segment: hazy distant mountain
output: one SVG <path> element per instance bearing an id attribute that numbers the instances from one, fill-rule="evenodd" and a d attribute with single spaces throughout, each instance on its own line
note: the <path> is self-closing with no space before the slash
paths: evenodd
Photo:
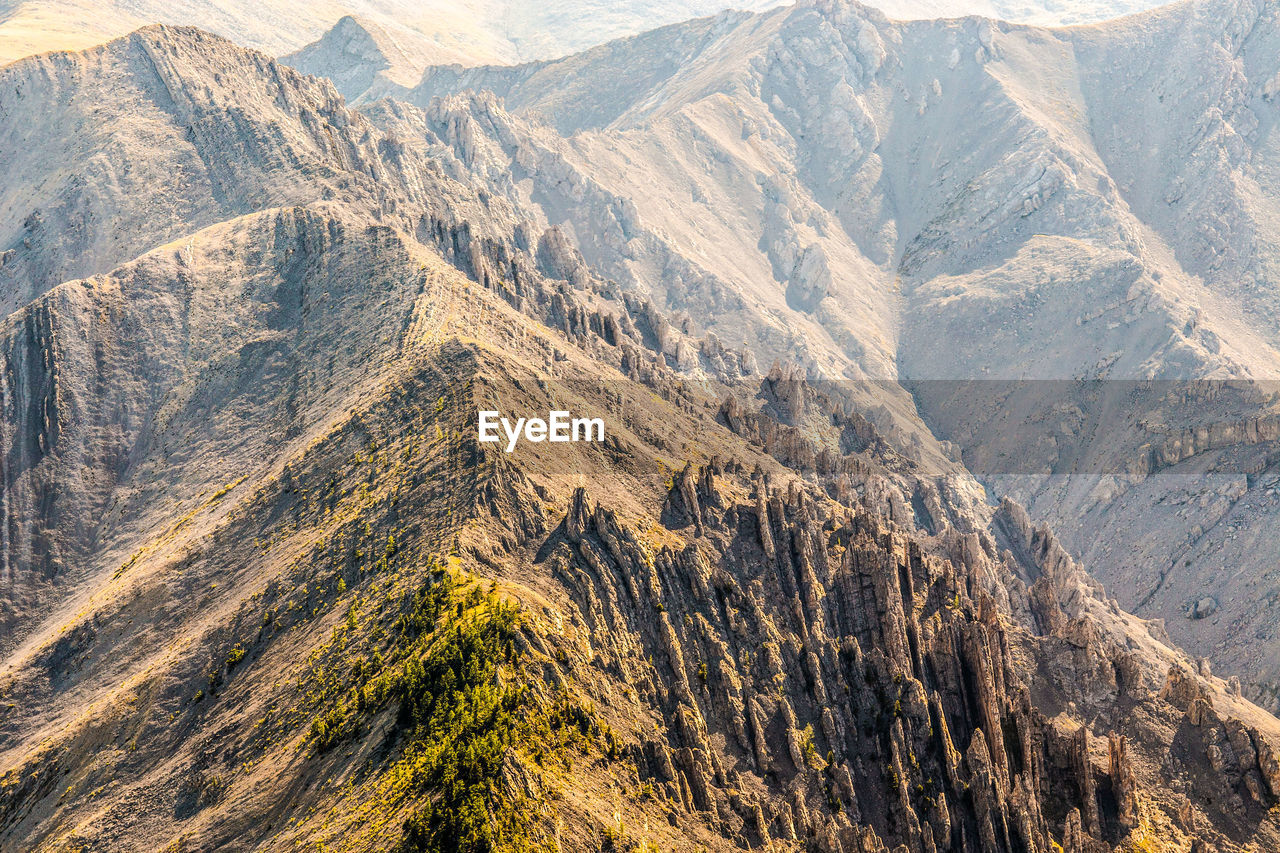
<path id="1" fill-rule="evenodd" d="M 0 5 L 0 63 L 34 53 L 60 49 L 81 49 L 154 22 L 200 27 L 272 54 L 289 53 L 319 38 L 345 16 L 355 16 L 381 31 L 381 37 L 395 40 L 411 55 L 421 52 L 432 61 L 501 62 L 560 55 L 663 24 L 712 13 L 730 5 L 720 0 L 653 0 L 618 3 L 581 0 L 568 4 L 533 3 L 526 0 L 433 0 L 429 2 L 342 0 L 318 4 L 300 4 L 287 0 L 212 2 L 193 0 L 170 2 L 85 3 L 78 0 L 5 0 Z M 741 5 L 763 8 L 779 4 L 777 0 L 749 0 Z"/>
<path id="2" fill-rule="evenodd" d="M 785 0 L 568 0 L 556 3 L 530 0 L 390 0 L 328 0 L 322 3 L 299 4 L 290 0 L 168 1 L 150 0 L 0 0 L 0 64 L 23 56 L 53 50 L 81 49 L 152 23 L 194 25 L 274 55 L 290 53 L 318 39 L 344 16 L 355 16 L 396 44 L 395 52 L 434 62 L 514 62 L 565 55 L 619 37 L 730 8 L 762 10 L 786 4 Z M 885 0 L 877 6 L 895 17 L 930 17 L 978 14 L 1037 24 L 1070 24 L 1094 21 L 1157 5 L 1153 0 L 1028 0 Z"/>
<path id="3" fill-rule="evenodd" d="M 1045 26 L 1057 26 L 1087 24 L 1134 13 L 1167 4 L 1150 0 L 1032 0 L 1023 3 L 1017 0 L 878 0 L 863 4 L 881 10 L 889 17 L 903 20 L 912 19 L 947 18 L 973 15 L 1000 19 L 1013 22 Z"/>

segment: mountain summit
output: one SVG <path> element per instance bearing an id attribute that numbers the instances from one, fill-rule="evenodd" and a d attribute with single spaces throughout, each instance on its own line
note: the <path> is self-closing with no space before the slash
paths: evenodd
<path id="1" fill-rule="evenodd" d="M 318 41 L 282 58 L 283 63 L 300 69 L 310 74 L 330 79 L 344 96 L 355 97 L 376 87 L 379 80 L 384 78 L 393 85 L 412 85 L 428 65 L 457 61 L 465 57 L 465 53 L 448 51 L 415 34 L 402 33 L 397 37 L 374 22 L 346 15 Z"/>

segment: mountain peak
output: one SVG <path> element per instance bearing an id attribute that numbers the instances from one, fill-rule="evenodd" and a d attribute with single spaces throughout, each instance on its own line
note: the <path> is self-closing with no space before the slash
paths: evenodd
<path id="1" fill-rule="evenodd" d="M 351 15 L 345 15 L 316 44 L 338 51 L 354 60 L 372 64 L 379 69 L 389 68 L 398 61 L 405 60 L 404 52 L 385 30 L 372 21 Z"/>
<path id="2" fill-rule="evenodd" d="M 366 17 L 346 14 L 318 40 L 291 54 L 281 57 L 281 61 L 306 73 L 330 79 L 344 96 L 351 100 L 380 86 L 406 87 L 414 84 L 428 65 L 462 60 L 464 55 L 434 42 L 415 32 L 403 28 L 395 32 Z"/>

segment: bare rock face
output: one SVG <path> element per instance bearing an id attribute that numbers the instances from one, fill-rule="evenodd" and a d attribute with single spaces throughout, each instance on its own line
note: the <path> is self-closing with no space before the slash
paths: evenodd
<path id="1" fill-rule="evenodd" d="M 968 579 L 861 510 L 833 510 L 799 493 L 783 503 L 755 482 L 755 497 L 731 507 L 711 490 L 711 478 L 685 469 L 670 489 L 666 518 L 679 529 L 698 521 L 699 553 L 719 576 L 717 596 L 747 619 L 730 625 L 719 610 L 707 611 L 683 579 L 686 552 L 660 552 L 653 563 L 663 567 L 657 588 L 641 588 L 639 599 L 612 594 L 599 586 L 618 582 L 607 572 L 574 594 L 580 600 L 634 602 L 592 626 L 597 633 L 626 622 L 658 650 L 663 680 L 677 687 L 659 710 L 667 720 L 697 810 L 707 811 L 725 796 L 706 746 L 707 732 L 724 731 L 737 746 L 717 763 L 739 762 L 739 774 L 757 775 L 767 790 L 789 777 L 790 815 L 776 818 L 766 829 L 774 839 L 805 831 L 817 837 L 820 849 L 840 849 L 840 832 L 827 836 L 811 815 L 823 813 L 822 796 L 842 802 L 839 814 L 911 849 L 1048 850 L 1061 830 L 1046 823 L 1043 796 L 1075 802 L 1090 816 L 1085 826 L 1072 824 L 1078 846 L 1103 833 L 1087 742 L 1080 739 L 1075 767 L 1047 776 L 1046 721 L 1029 704 L 991 600 Z M 602 572 L 609 563 L 597 536 L 608 535 L 610 515 L 585 510 L 586 498 L 578 491 L 566 527 L 580 560 Z M 728 701 L 694 709 L 683 700 L 696 660 L 717 660 L 711 694 L 726 689 Z M 1114 787 L 1122 792 L 1119 823 L 1130 826 L 1135 810 L 1134 779 L 1121 740 L 1115 740 Z M 739 649 L 759 648 L 780 631 L 799 644 L 780 661 L 741 668 Z M 742 743 L 735 696 L 742 694 L 752 735 Z M 616 563 L 625 574 L 645 559 L 624 549 Z M 660 605 L 660 630 L 654 631 L 639 614 Z M 777 731 L 782 759 L 772 754 L 764 732 Z M 657 784 L 670 772 L 655 764 L 649 771 Z M 864 849 L 869 835 L 859 830 L 851 849 Z"/>
<path id="2" fill-rule="evenodd" d="M 404 32 L 394 35 L 373 21 L 360 19 L 349 15 L 343 17 L 319 40 L 281 58 L 282 62 L 307 74 L 330 79 L 348 102 L 379 85 L 395 84 L 389 77 L 412 76 L 415 69 L 420 75 L 422 65 L 428 61 L 427 50 L 404 50 Z"/>
<path id="3" fill-rule="evenodd" d="M 793 185 L 768 190 L 823 254 L 796 255 L 797 311 L 778 293 L 738 291 L 681 256 L 637 203 L 582 174 L 568 148 L 539 149 L 493 94 L 456 95 L 424 110 L 383 102 L 377 124 L 345 107 L 331 88 L 193 31 L 148 30 L 81 61 L 61 56 L 5 68 L 3 151 L 47 178 L 19 185 L 6 248 L 3 297 L 19 305 L 0 329 L 0 540 L 4 667 L 0 679 L 0 846 L 37 850 L 324 847 L 419 850 L 487 831 L 511 849 L 782 849 L 844 853 L 1085 853 L 1142 848 L 1154 827 L 1233 851 L 1280 847 L 1280 724 L 1167 643 L 1158 624 L 1127 615 L 1081 567 L 1054 532 L 1012 499 L 995 508 L 959 459 L 922 428 L 902 387 L 877 396 L 815 380 L 857 348 L 831 305 L 853 293 L 836 273 L 855 249 L 811 203 L 824 155 L 856 176 L 885 153 L 865 89 L 900 72 L 901 33 L 860 6 L 820 2 L 777 17 L 786 50 L 751 52 L 780 106 L 754 133 L 812 132 L 817 106 L 790 117 L 783 87 L 825 68 L 843 81 L 830 138 L 807 154 Z M 66 176 L 94 145 L 52 153 L 20 144 L 25 128 L 46 140 L 80 101 L 48 97 L 85 74 L 88 95 L 123 89 L 145 108 L 161 157 L 131 152 L 170 209 L 74 223 L 92 194 Z M 568 449 L 529 444 L 510 453 L 476 438 L 477 410 L 537 411 L 568 404 L 609 415 L 608 439 Z M 1061 158 L 1027 162 L 1029 179 L 991 188 L 998 231 L 1013 233 L 1004 212 L 1039 223 L 1073 187 Z M 675 294 L 744 321 L 756 340 L 824 340 L 761 374 L 750 353 L 670 304 Z M 976 219 L 937 224 L 903 263 L 915 272 L 936 267 L 930 239 L 967 253 L 983 236 Z M 1017 59 L 1004 29 L 961 21 L 952 32 L 981 64 Z M 697 44 L 749 47 L 774 36 L 735 14 L 695 26 Z M 527 208 L 511 162 L 582 206 L 554 220 Z M 948 89 L 931 74 L 908 112 L 926 116 Z M 166 197 L 163 176 L 197 168 L 199 192 Z M 629 257 L 657 275 L 651 297 L 620 260 Z M 53 117 L 20 106 L 19 91 L 41 91 Z M 643 43 L 681 47 L 679 27 Z M 868 236 L 867 251 L 888 250 L 888 232 Z M 594 58 L 630 56 L 617 44 Z"/>
<path id="4" fill-rule="evenodd" d="M 631 601 L 636 608 L 591 623 L 595 632 L 626 622 L 658 652 L 660 680 L 675 686 L 658 710 L 668 722 L 695 809 L 714 812 L 725 796 L 716 767 L 753 777 L 789 805 L 767 821 L 768 838 L 810 837 L 818 849 L 882 849 L 866 839 L 918 849 L 1103 851 L 1138 828 L 1144 809 L 1158 808 L 1159 796 L 1145 805 L 1130 736 L 1111 732 L 1101 740 L 1106 758 L 1098 767 L 1089 728 L 1078 725 L 1067 735 L 1035 708 L 1012 654 L 1027 638 L 1009 633 L 975 571 L 963 574 L 865 509 L 835 507 L 792 488 L 783 502 L 758 479 L 736 483 L 729 474 L 687 468 L 675 477 L 665 501 L 664 522 L 697 538 L 697 553 L 710 565 L 718 598 L 746 619 L 726 621 L 722 613 L 707 612 L 697 579 L 684 580 L 689 551 L 657 553 L 658 584 L 632 599 L 599 588 L 614 581 L 605 573 L 574 595 L 580 600 Z M 1260 806 L 1272 801 L 1249 727 L 1209 715 L 1195 725 L 1217 725 L 1223 744 L 1205 739 L 1199 753 L 1232 789 L 1258 793 Z M 1111 701 L 1170 702 L 1173 708 L 1208 706 L 1208 688 L 1174 669 L 1162 700 L 1136 679 L 1126 695 L 1109 686 Z M 609 520 L 609 513 L 574 510 L 584 521 L 570 523 L 578 558 L 602 571 L 607 566 L 589 519 Z M 1074 639 L 1070 628 L 1031 641 L 1048 649 L 1062 642 L 1107 660 L 1121 660 L 1095 626 Z M 712 697 L 723 691 L 724 701 L 686 703 L 695 660 L 715 660 L 707 686 Z M 837 797 L 854 833 L 823 828 L 823 798 Z M 1058 664 L 1086 679 L 1095 678 L 1088 656 Z M 721 731 L 731 753 L 699 759 Z M 639 615 L 653 606 L 662 612 L 656 633 Z M 793 637 L 787 654 L 769 652 L 777 634 Z M 641 565 L 643 557 L 622 553 L 616 565 Z M 752 647 L 766 652 L 751 667 L 742 665 Z M 588 505 L 581 490 L 572 505 Z M 666 771 L 650 770 L 656 784 Z"/>
<path id="5" fill-rule="evenodd" d="M 1201 725 L 1206 714 L 1212 711 L 1213 703 L 1212 698 L 1199 678 L 1179 666 L 1172 666 L 1169 671 L 1165 683 L 1161 690 L 1160 698 L 1168 701 L 1176 707 L 1186 712 L 1195 725 Z"/>
<path id="6" fill-rule="evenodd" d="M 1113 795 L 1116 801 L 1117 814 L 1116 819 L 1120 826 L 1126 829 L 1133 829 L 1138 823 L 1138 806 L 1136 792 L 1137 783 L 1127 753 L 1127 742 L 1125 738 L 1111 733 L 1108 737 L 1109 763 L 1109 775 Z"/>
<path id="7" fill-rule="evenodd" d="M 539 238 L 537 257 L 542 270 L 550 277 L 565 280 L 581 288 L 589 279 L 586 265 L 581 256 L 568 241 L 560 229 L 551 227 Z"/>
<path id="8" fill-rule="evenodd" d="M 452 97 L 490 143 L 472 174 L 531 220 L 564 228 L 591 269 L 674 314 L 685 312 L 762 372 L 776 361 L 831 380 L 914 381 L 911 413 L 890 405 L 879 414 L 907 429 L 917 413 L 975 469 L 1056 530 L 1064 550 L 1111 589 L 1120 606 L 1165 625 L 1177 642 L 1242 680 L 1242 695 L 1264 703 L 1278 701 L 1275 608 L 1225 589 L 1224 565 L 1240 566 L 1267 602 L 1275 595 L 1269 574 L 1280 553 L 1268 532 L 1276 514 L 1274 393 L 1262 383 L 1251 401 L 1204 377 L 1274 376 L 1277 307 L 1271 291 L 1280 250 L 1272 194 L 1251 192 L 1278 168 L 1265 131 L 1276 97 L 1277 18 L 1268 7 L 1225 0 L 1083 28 L 1036 30 L 987 22 L 901 21 L 850 2 L 809 3 L 759 16 L 725 16 L 529 67 L 434 68 L 405 98 L 423 108 Z M 466 163 L 481 143 L 462 133 L 448 154 Z M 684 368 L 703 364 L 675 343 L 667 354 Z M 1148 250 L 1152 233 L 1174 253 L 1166 258 Z M 430 124 L 417 134 L 433 144 L 446 128 Z M 676 69 L 698 67 L 697 87 Z M 409 133 L 414 122 L 378 121 Z M 1009 74 L 992 80 L 993 62 Z"/>

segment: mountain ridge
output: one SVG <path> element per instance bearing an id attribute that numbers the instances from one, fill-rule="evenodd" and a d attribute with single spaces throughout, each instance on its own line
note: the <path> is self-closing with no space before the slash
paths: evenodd
<path id="1" fill-rule="evenodd" d="M 1258 698 L 1274 692 L 1268 652 L 1277 632 L 1246 597 L 1217 596 L 1229 612 L 1207 622 L 1185 618 L 1195 603 L 1220 591 L 1218 552 L 1225 546 L 1251 586 L 1265 589 L 1272 553 L 1262 532 L 1273 509 L 1265 493 L 1233 485 L 1243 469 L 1258 483 L 1272 482 L 1265 459 L 1241 463 L 1222 447 L 1184 466 L 1204 478 L 1203 493 L 1185 489 L 1174 471 L 1143 484 L 1125 472 L 1144 440 L 1157 447 L 1168 439 L 1150 424 L 1215 425 L 1237 417 L 1268 421 L 1267 386 L 1278 365 L 1266 271 L 1274 260 L 1266 179 L 1276 110 L 1267 88 L 1280 65 L 1274 9 L 1255 3 L 1188 3 L 1098 27 L 1046 30 L 974 20 L 896 24 L 853 4 L 833 3 L 747 19 L 697 56 L 682 55 L 675 40 L 622 42 L 516 74 L 505 68 L 433 71 L 410 97 L 431 117 L 426 124 L 528 216 L 573 233 L 590 265 L 671 307 L 705 319 L 716 336 L 736 342 L 763 316 L 806 331 L 802 342 L 756 348 L 762 365 L 786 352 L 815 377 L 975 381 L 969 403 L 952 396 L 919 401 L 938 435 L 983 458 L 1003 441 L 988 416 L 1009 404 L 995 395 L 1026 384 L 1004 423 L 1042 425 L 1049 455 L 1013 448 L 1032 467 L 990 484 L 1046 514 L 1093 572 L 1133 595 L 1123 603 L 1166 620 L 1178 640 L 1254 679 Z M 1086 397 L 1064 399 L 1054 380 L 1182 382 L 1193 408 L 1150 400 L 1155 409 L 1109 427 L 1090 448 L 1112 478 L 1070 480 L 1066 447 L 1078 447 L 1097 412 Z M 638 85 L 600 118 L 584 99 L 562 97 L 601 76 L 597 69 L 627 61 L 641 67 L 700 68 L 697 84 Z M 717 307 L 670 270 L 686 264 L 717 277 L 715 288 L 752 306 L 740 318 Z M 1254 380 L 1263 399 L 1246 416 L 1213 397 L 1216 380 Z M 1230 519 L 1215 528 L 1176 506 L 1228 496 Z M 399 113 L 369 103 L 365 112 L 411 136 Z M 1130 170 L 1153 163 L 1174 164 L 1158 174 Z M 1127 568 L 1115 556 L 1126 548 L 1137 557 Z M 466 94 L 471 89 L 495 91 L 498 101 Z M 836 94 L 821 102 L 805 93 L 830 89 Z M 1161 87 L 1180 80 L 1181 98 Z M 1230 535 L 1250 530 L 1246 546 Z"/>
<path id="2" fill-rule="evenodd" d="M 5 647 L 0 682 L 0 846 L 6 848 L 259 849 L 312 844 L 352 850 L 433 849 L 446 842 L 589 850 L 690 846 L 828 851 L 957 850 L 988 853 L 1272 847 L 1280 838 L 1280 722 L 1169 642 L 1159 621 L 1129 616 L 1016 501 L 993 505 L 958 453 L 926 428 L 915 398 L 901 385 L 813 381 L 897 361 L 864 312 L 842 337 L 830 300 L 864 298 L 839 277 L 864 250 L 814 198 L 812 173 L 758 184 L 749 170 L 787 152 L 807 116 L 758 123 L 753 141 L 715 81 L 682 87 L 705 100 L 655 117 L 643 133 L 688 130 L 700 150 L 587 133 L 582 150 L 485 94 L 450 94 L 421 108 L 386 100 L 354 113 L 331 87 L 215 37 L 160 27 L 89 56 L 69 87 L 113 97 L 65 99 L 66 109 L 133 116 L 140 98 L 170 98 L 146 161 L 158 173 L 185 155 L 240 194 L 201 208 L 208 220 L 149 221 L 136 197 L 131 239 L 75 260 L 87 275 L 68 279 L 52 267 L 53 243 L 15 239 L 0 353 Z M 695 189 L 751 187 L 752 264 L 769 283 L 754 289 L 687 248 L 696 217 L 657 218 L 620 190 L 610 164 L 647 154 L 705 174 Z M 474 438 L 478 408 L 533 413 L 561 406 L 607 418 L 607 440 L 563 448 L 530 443 L 509 455 Z M 860 84 L 880 75 L 877 23 L 852 13 Z M 795 37 L 770 85 L 782 100 L 784 83 L 830 57 Z M 52 157 L 23 174 L 61 199 L 63 161 Z M 1013 194 L 986 193 L 985 211 L 1035 197 L 1016 179 Z M 0 70 L 25 82 L 57 58 Z M 77 239 L 121 226 L 86 216 Z M 16 235 L 29 211 L 11 201 L 5 221 Z M 57 115 L 29 125 L 50 135 L 73 120 Z M 11 158 L 28 137 L 0 137 L 0 155 Z M 1096 265 L 1134 271 L 1116 248 Z M 68 160 L 111 149 L 105 133 Z M 709 303 L 726 325 L 699 322 Z M 948 233 L 987 234 L 963 220 Z"/>

